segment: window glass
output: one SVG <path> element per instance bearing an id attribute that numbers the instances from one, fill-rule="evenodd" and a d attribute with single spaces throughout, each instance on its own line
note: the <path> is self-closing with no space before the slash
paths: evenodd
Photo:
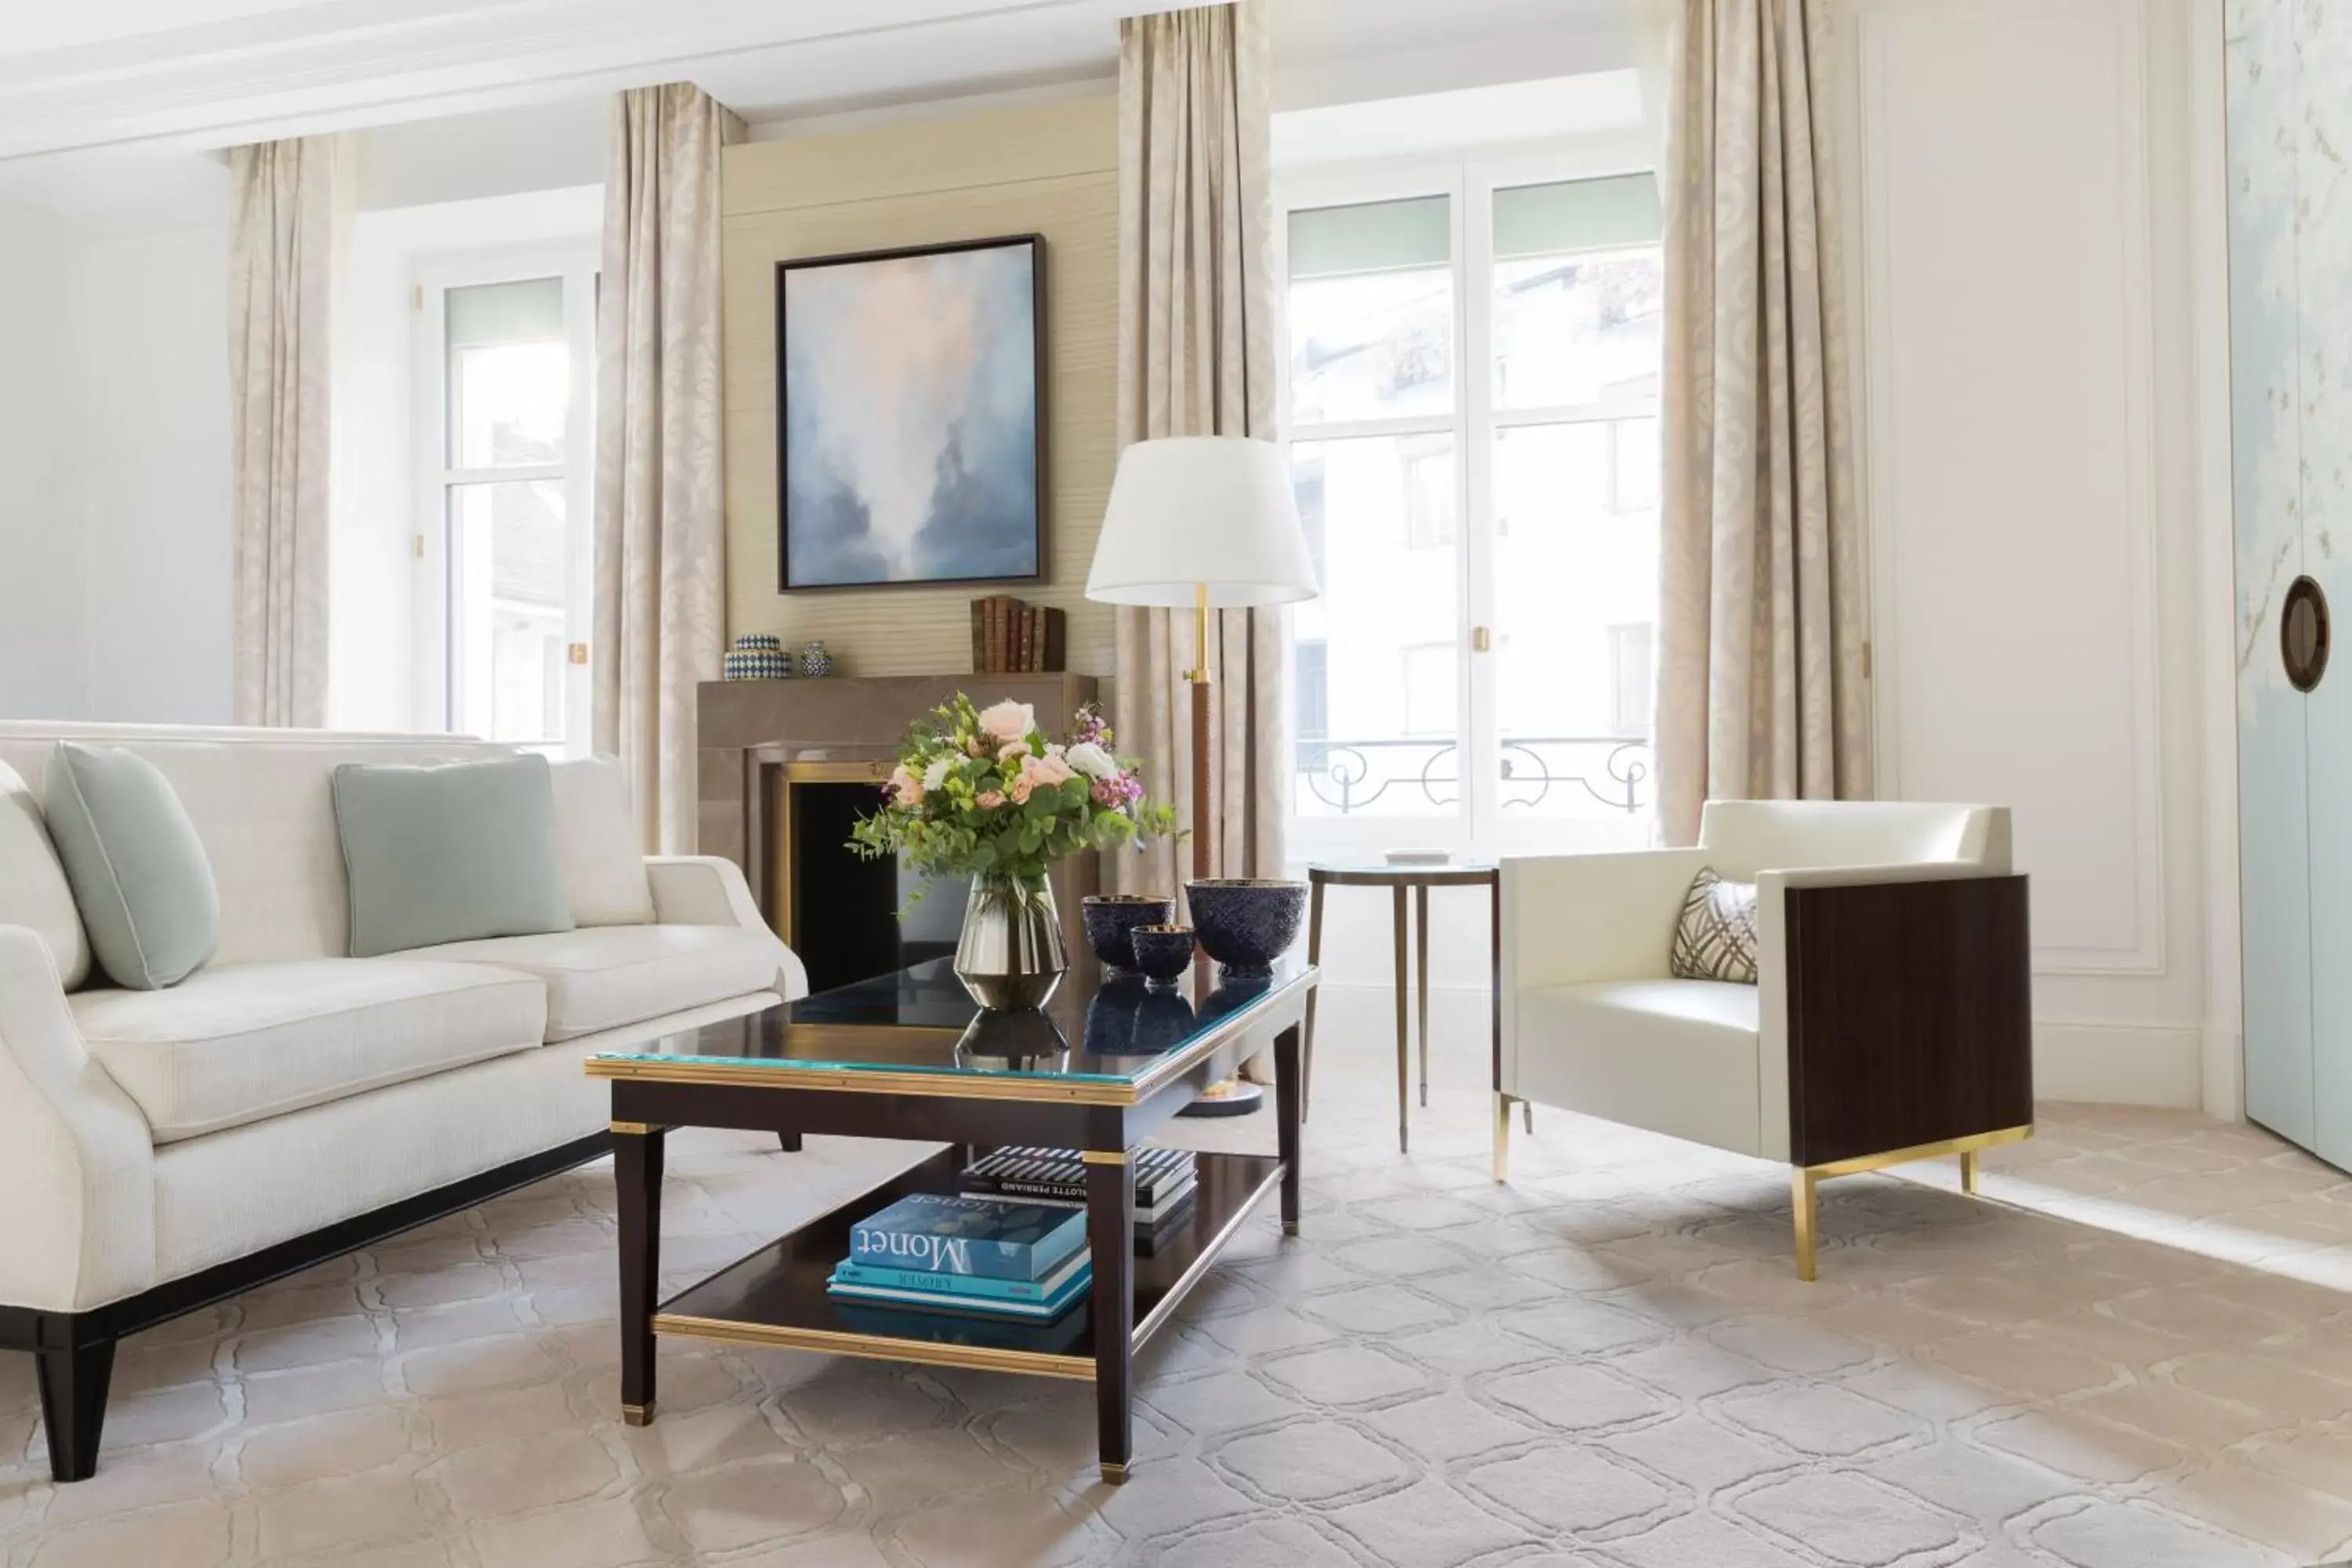
<path id="1" fill-rule="evenodd" d="M 1290 397 L 1294 420 L 1313 423 L 1446 412 L 1454 401 L 1454 304 L 1449 197 L 1434 197 L 1297 211 L 1288 225 Z"/>

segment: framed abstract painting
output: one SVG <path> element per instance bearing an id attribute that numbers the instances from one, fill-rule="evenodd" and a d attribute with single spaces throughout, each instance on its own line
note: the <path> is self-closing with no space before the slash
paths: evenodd
<path id="1" fill-rule="evenodd" d="M 779 262 L 776 268 L 780 590 L 1040 579 L 1045 573 L 1045 248 L 1043 236 L 1029 235 Z"/>

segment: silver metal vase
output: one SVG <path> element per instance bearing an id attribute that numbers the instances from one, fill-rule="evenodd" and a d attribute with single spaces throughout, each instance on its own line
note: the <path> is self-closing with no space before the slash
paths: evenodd
<path id="1" fill-rule="evenodd" d="M 1068 965 L 1062 926 L 1049 881 L 985 874 L 973 877 L 953 964 L 954 973 L 974 1000 L 986 1008 L 1023 1009 L 1042 1007 L 1054 993 Z"/>

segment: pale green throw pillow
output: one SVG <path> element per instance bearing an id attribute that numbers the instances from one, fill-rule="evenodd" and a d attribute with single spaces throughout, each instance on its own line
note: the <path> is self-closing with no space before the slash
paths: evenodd
<path id="1" fill-rule="evenodd" d="M 332 794 L 348 884 L 351 957 L 367 957 L 450 942 L 573 930 L 557 834 L 554 795 L 545 757 L 530 754 L 438 765 L 343 764 L 332 774 Z"/>
<path id="2" fill-rule="evenodd" d="M 182 982 L 211 958 L 218 942 L 218 894 L 202 842 L 171 784 L 152 763 L 127 751 L 59 742 L 46 768 L 44 815 L 98 964 L 119 987 L 160 990 Z"/>

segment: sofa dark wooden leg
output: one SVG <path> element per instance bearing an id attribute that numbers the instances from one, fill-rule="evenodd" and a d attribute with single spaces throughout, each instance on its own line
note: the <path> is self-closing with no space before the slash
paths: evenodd
<path id="1" fill-rule="evenodd" d="M 37 1376 L 53 1478 L 58 1483 L 84 1480 L 95 1472 L 116 1342 L 108 1338 L 94 1343 L 58 1348 L 41 1348 L 37 1352 Z"/>
<path id="2" fill-rule="evenodd" d="M 796 1152 L 803 1151 L 803 1135 L 799 1131 L 779 1132 L 778 1136 L 780 1148 L 782 1152 Z"/>

